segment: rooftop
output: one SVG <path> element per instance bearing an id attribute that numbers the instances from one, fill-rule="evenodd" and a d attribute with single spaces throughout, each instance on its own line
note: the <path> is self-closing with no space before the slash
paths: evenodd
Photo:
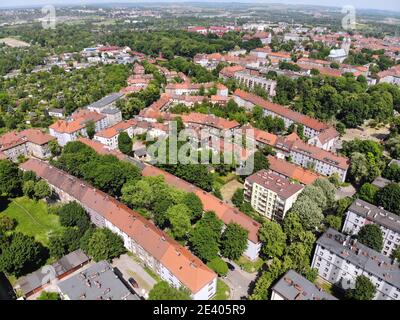
<path id="1" fill-rule="evenodd" d="M 93 103 L 87 106 L 87 108 L 101 108 L 99 109 L 106 107 L 114 102 L 123 96 L 123 94 L 121 93 L 112 93 Z"/>
<path id="2" fill-rule="evenodd" d="M 234 92 L 234 95 L 244 100 L 251 102 L 252 104 L 261 106 L 263 108 L 275 113 L 276 114 L 289 119 L 297 123 L 300 123 L 304 125 L 317 131 L 321 131 L 328 128 L 328 125 L 317 120 L 285 107 L 281 105 L 270 102 L 254 94 L 249 93 L 239 89 Z"/>
<path id="3" fill-rule="evenodd" d="M 119 280 L 109 263 L 105 261 L 101 261 L 86 269 L 78 274 L 58 283 L 58 286 L 64 296 L 65 294 L 71 300 L 140 300 L 137 296 L 131 293 L 121 280 Z"/>
<path id="4" fill-rule="evenodd" d="M 400 268 L 399 263 L 368 247 L 347 236 L 347 237 L 341 233 L 331 228 L 330 228 L 317 240 L 317 244 L 346 260 L 352 264 L 368 272 L 398 288 L 400 288 Z"/>
<path id="5" fill-rule="evenodd" d="M 304 188 L 302 185 L 298 184 L 291 183 L 288 179 L 282 177 L 278 174 L 274 172 L 263 169 L 246 178 L 246 182 L 251 184 L 255 183 L 263 187 L 276 193 L 280 198 L 287 199 L 299 192 Z"/>
<path id="6" fill-rule="evenodd" d="M 272 288 L 273 292 L 274 291 L 287 300 L 338 300 L 336 298 L 317 287 L 310 281 L 293 270 L 289 270 Z"/>
<path id="7" fill-rule="evenodd" d="M 311 184 L 321 176 L 316 173 L 282 159 L 279 159 L 269 154 L 268 159 L 270 165 L 269 169 L 278 173 L 285 176 L 285 177 L 299 181 L 302 184 L 307 185 Z"/>
<path id="8" fill-rule="evenodd" d="M 348 211 L 352 212 L 367 219 L 368 220 L 373 222 L 386 228 L 394 231 L 400 234 L 400 218 L 399 216 L 381 208 L 360 199 L 356 199 L 349 208 Z"/>
<path id="9" fill-rule="evenodd" d="M 89 257 L 80 249 L 79 249 L 66 255 L 54 263 L 52 265 L 56 273 L 55 276 L 58 277 L 62 276 L 64 274 L 89 261 Z M 17 283 L 16 288 L 22 291 L 24 295 L 25 295 L 42 286 L 42 282 L 44 278 L 48 277 L 48 273 L 43 271 L 40 269 L 23 277 L 19 279 Z"/>
<path id="10" fill-rule="evenodd" d="M 85 182 L 58 169 L 42 161 L 31 159 L 20 165 L 21 169 L 28 171 L 33 171 L 40 177 L 46 180 L 49 184 L 54 186 L 65 192 L 88 208 L 96 212 L 129 236 L 147 252 L 159 261 L 187 287 L 192 293 L 196 293 L 206 285 L 215 279 L 216 274 L 188 250 L 159 229 L 152 223 L 139 214 L 107 194 L 89 185 Z"/>
<path id="11" fill-rule="evenodd" d="M 55 138 L 39 129 L 27 129 L 19 132 L 17 131 L 13 131 L 3 134 L 0 138 L 0 151 L 9 149 L 26 142 L 30 142 L 39 145 L 43 145 L 55 139 Z"/>

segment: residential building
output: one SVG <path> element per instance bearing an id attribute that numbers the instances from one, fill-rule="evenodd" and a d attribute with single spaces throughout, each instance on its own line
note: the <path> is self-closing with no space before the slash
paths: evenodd
<path id="1" fill-rule="evenodd" d="M 3 155 L 1 158 L 7 158 L 13 161 L 17 161 L 19 156 L 31 156 L 43 159 L 50 157 L 51 153 L 49 149 L 49 142 L 55 138 L 48 134 L 43 132 L 39 129 L 27 129 L 19 132 L 17 131 L 13 131 L 3 134 L 0 138 L 0 154 Z"/>
<path id="2" fill-rule="evenodd" d="M 383 239 L 383 246 L 381 253 L 386 256 L 390 257 L 400 244 L 400 218 L 399 216 L 381 208 L 357 198 L 348 209 L 342 231 L 344 234 L 357 235 L 362 227 L 369 224 L 376 224 L 381 228 Z"/>
<path id="3" fill-rule="evenodd" d="M 122 121 L 122 112 L 116 107 L 116 103 L 120 98 L 124 96 L 124 92 L 114 93 L 110 94 L 95 102 L 87 106 L 88 111 L 89 110 L 106 116 L 107 121 L 110 126 L 114 125 Z"/>
<path id="4" fill-rule="evenodd" d="M 126 132 L 130 138 L 133 138 L 134 132 L 134 126 L 138 123 L 134 118 L 130 120 L 122 121 L 113 126 L 110 127 L 98 132 L 94 135 L 93 139 L 107 146 L 112 149 L 118 149 L 118 137 L 121 132 Z"/>
<path id="5" fill-rule="evenodd" d="M 226 132 L 231 131 L 233 134 L 233 130 L 239 127 L 241 125 L 236 121 L 229 120 L 210 114 L 205 114 L 192 112 L 188 114 L 181 115 L 181 119 L 187 127 L 188 125 L 195 126 L 199 128 L 207 128 L 216 134 L 218 134 L 222 131 Z"/>
<path id="6" fill-rule="evenodd" d="M 81 109 L 76 112 L 70 116 L 67 120 L 59 120 L 50 126 L 49 127 L 50 135 L 57 138 L 58 144 L 62 146 L 66 145 L 68 142 L 77 140 L 79 136 L 87 137 L 86 125 L 92 121 L 95 125 L 95 133 L 103 130 L 109 126 L 106 116 L 97 112 L 86 110 L 88 109 Z"/>
<path id="7" fill-rule="evenodd" d="M 243 91 L 244 90 L 237 89 L 234 93 L 233 97 L 236 103 L 240 106 L 245 108 L 250 111 L 252 110 L 255 105 L 261 106 L 264 110 L 264 115 L 266 116 L 270 115 L 274 117 L 279 117 L 283 119 L 285 124 L 286 129 L 293 124 L 302 124 L 304 127 L 304 133 L 305 137 L 310 138 L 315 137 L 323 131 L 329 128 L 329 126 L 315 119 L 302 114 L 280 105 L 268 101 L 254 94 Z M 328 141 L 324 141 L 326 145 L 332 143 Z"/>
<path id="8" fill-rule="evenodd" d="M 342 157 L 304 142 L 300 139 L 297 139 L 292 145 L 290 149 L 290 155 L 292 162 L 306 168 L 312 168 L 316 172 L 322 175 L 326 176 L 330 176 L 336 173 L 339 177 L 342 182 L 344 182 L 346 177 L 349 166 L 349 162 L 348 158 Z"/>
<path id="9" fill-rule="evenodd" d="M 90 258 L 80 249 L 78 249 L 64 256 L 51 265 L 52 270 L 54 270 L 54 279 L 49 278 L 49 274 L 47 269 L 45 270 L 40 269 L 23 277 L 19 278 L 15 286 L 15 290 L 23 294 L 24 297 L 26 298 L 45 289 L 49 285 L 51 281 L 56 280 L 61 280 L 75 271 L 81 268 L 89 262 Z"/>
<path id="10" fill-rule="evenodd" d="M 338 300 L 330 294 L 324 291 L 311 282 L 307 279 L 293 270 L 289 270 L 272 288 L 271 300 L 310 300 L 314 301 L 321 300 Z"/>
<path id="11" fill-rule="evenodd" d="M 34 171 L 37 176 L 45 180 L 58 195 L 61 201 L 77 201 L 88 213 L 93 224 L 99 227 L 106 227 L 123 238 L 125 248 L 136 255 L 150 268 L 154 271 L 164 280 L 177 287 L 183 286 L 189 289 L 194 300 L 209 299 L 215 295 L 216 289 L 217 275 L 199 259 L 141 215 L 105 193 L 89 185 L 83 181 L 60 170 L 44 162 L 32 158 L 19 166 L 23 171 Z"/>
<path id="12" fill-rule="evenodd" d="M 110 264 L 106 261 L 101 261 L 69 278 L 62 281 L 57 284 L 59 292 L 63 300 L 139 300 L 139 297 L 131 292 L 121 280 L 120 280 Z"/>
<path id="13" fill-rule="evenodd" d="M 251 203 L 252 207 L 260 214 L 268 219 L 280 222 L 284 219 L 286 213 L 292 206 L 303 189 L 305 187 L 300 184 L 296 184 L 292 183 L 287 179 L 274 172 L 266 170 L 261 170 L 246 178 L 244 186 L 244 197 L 246 201 Z"/>
<path id="14" fill-rule="evenodd" d="M 379 82 L 395 84 L 400 86 L 400 65 L 396 65 L 389 69 L 378 73 L 379 81 Z"/>
<path id="15" fill-rule="evenodd" d="M 245 70 L 246 68 L 240 65 L 235 65 L 233 66 L 228 66 L 223 68 L 219 73 L 219 78 L 223 79 L 225 81 L 234 78 L 236 72 L 239 72 Z"/>
<path id="16" fill-rule="evenodd" d="M 334 284 L 344 289 L 348 289 L 353 287 L 358 276 L 365 275 L 376 287 L 376 294 L 374 299 L 379 300 L 400 300 L 400 267 L 399 263 L 368 247 L 333 229 L 329 228 L 317 241 L 312 263 L 311 267 L 317 269 L 320 277 L 332 284 Z"/>
<path id="17" fill-rule="evenodd" d="M 245 71 L 240 71 L 242 72 L 236 72 L 234 76 L 235 80 L 237 80 L 239 84 L 249 88 L 254 89 L 255 87 L 259 87 L 265 90 L 270 98 L 276 95 L 276 90 L 275 92 L 276 86 L 277 84 L 275 80 L 270 80 L 258 75 L 254 75 L 249 72 Z"/>
<path id="18" fill-rule="evenodd" d="M 269 166 L 269 170 L 274 172 L 287 179 L 296 181 L 304 185 L 309 185 L 315 182 L 321 176 L 316 173 L 312 171 L 306 169 L 302 167 L 289 162 L 283 159 L 280 159 L 274 156 L 270 155 L 268 156 Z"/>
<path id="19" fill-rule="evenodd" d="M 165 93 L 171 95 L 192 95 L 197 93 L 202 89 L 206 90 L 206 91 L 211 88 L 214 87 L 214 83 L 210 82 L 211 83 L 196 83 L 184 82 L 182 83 L 170 83 L 166 85 L 165 89 Z"/>
<path id="20" fill-rule="evenodd" d="M 165 171 L 150 165 L 146 165 L 142 171 L 142 176 L 163 176 L 165 180 L 168 184 L 185 191 L 195 193 L 200 199 L 203 205 L 204 212 L 213 211 L 226 225 L 230 223 L 236 223 L 248 231 L 248 236 L 247 247 L 243 255 L 253 261 L 257 259 L 261 248 L 261 244 L 258 237 L 258 231 L 261 226 L 261 224 L 257 222 L 236 208 L 231 206 L 227 203 L 219 199 L 212 194 L 205 191 Z"/>
<path id="21" fill-rule="evenodd" d="M 49 109 L 48 112 L 49 116 L 58 118 L 62 118 L 61 119 L 65 117 L 65 110 L 61 108 L 51 108 L 53 109 Z"/>
<path id="22" fill-rule="evenodd" d="M 317 135 L 313 137 L 308 140 L 308 144 L 312 145 L 324 150 L 328 151 L 332 151 L 335 147 L 335 146 L 338 141 L 340 136 L 336 129 L 334 127 L 330 127 L 328 128 Z"/>

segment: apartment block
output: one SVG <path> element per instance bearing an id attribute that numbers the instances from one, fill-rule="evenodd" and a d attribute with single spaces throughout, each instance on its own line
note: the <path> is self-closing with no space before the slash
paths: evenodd
<path id="1" fill-rule="evenodd" d="M 336 298 L 319 288 L 314 284 L 304 277 L 293 270 L 289 270 L 272 288 L 271 300 L 310 300 L 314 301 L 321 300 L 338 300 Z"/>
<path id="2" fill-rule="evenodd" d="M 268 219 L 275 220 L 279 222 L 283 220 L 287 211 L 291 208 L 304 187 L 301 185 L 292 183 L 287 179 L 274 172 L 266 170 L 262 170 L 246 178 L 244 186 L 245 191 L 244 192 L 245 200 L 251 203 L 252 207 L 260 214 Z"/>
<path id="3" fill-rule="evenodd" d="M 393 251 L 397 249 L 400 243 L 400 218 L 399 216 L 381 208 L 373 205 L 360 199 L 356 199 L 349 208 L 346 214 L 346 218 L 341 232 L 352 235 L 356 235 L 363 226 L 370 224 L 377 224 L 381 229 L 384 241 L 383 248 L 381 253 L 386 256 L 392 256 Z"/>
<path id="4" fill-rule="evenodd" d="M 34 171 L 40 177 L 48 182 L 54 192 L 58 194 L 60 200 L 65 202 L 76 201 L 88 212 L 92 223 L 98 227 L 104 227 L 121 236 L 124 242 L 126 249 L 139 257 L 143 263 L 154 271 L 164 280 L 176 287 L 186 287 L 194 300 L 206 300 L 212 298 L 216 292 L 217 275 L 187 249 L 171 238 L 164 232 L 142 216 L 107 194 L 91 186 L 79 179 L 42 161 L 31 159 L 19 166 L 23 171 Z"/>
<path id="5" fill-rule="evenodd" d="M 382 254 L 363 245 L 351 238 L 331 228 L 329 228 L 317 241 L 317 243 L 311 267 L 317 269 L 319 276 L 330 283 L 334 284 L 344 289 L 349 289 L 353 287 L 358 276 L 365 275 L 376 287 L 376 294 L 374 299 L 379 300 L 400 300 L 400 264 Z"/>

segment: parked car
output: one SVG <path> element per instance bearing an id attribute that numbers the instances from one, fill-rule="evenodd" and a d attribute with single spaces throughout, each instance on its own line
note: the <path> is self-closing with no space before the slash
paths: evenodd
<path id="1" fill-rule="evenodd" d="M 139 286 L 135 279 L 131 277 L 131 278 L 128 279 L 128 281 L 132 286 L 132 287 L 136 288 L 140 287 Z"/>
<path id="2" fill-rule="evenodd" d="M 227 264 L 228 268 L 230 271 L 234 271 L 235 270 L 235 266 L 228 262 Z"/>

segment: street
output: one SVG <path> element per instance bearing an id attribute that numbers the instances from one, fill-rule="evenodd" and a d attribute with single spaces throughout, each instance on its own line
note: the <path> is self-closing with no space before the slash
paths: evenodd
<path id="1" fill-rule="evenodd" d="M 248 292 L 250 285 L 256 278 L 256 273 L 252 274 L 246 272 L 240 269 L 240 267 L 232 261 L 228 261 L 236 268 L 233 271 L 229 270 L 227 276 L 223 279 L 229 286 L 231 290 L 231 295 L 230 300 L 241 300 L 241 298 L 248 296 Z"/>

